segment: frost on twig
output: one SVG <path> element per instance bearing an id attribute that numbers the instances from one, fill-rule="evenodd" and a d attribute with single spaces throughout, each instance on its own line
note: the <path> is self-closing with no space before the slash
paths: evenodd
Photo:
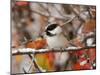
<path id="1" fill-rule="evenodd" d="M 37 49 L 28 48 L 18 49 L 12 50 L 12 55 L 16 55 L 25 54 L 34 54 L 35 53 L 36 54 L 41 53 L 54 52 L 63 52 L 70 51 L 81 50 L 85 49 L 94 48 L 97 46 L 93 45 L 92 46 L 82 47 L 83 48 L 79 47 L 70 47 L 63 49 L 59 48 L 58 50 L 58 48 L 50 49 L 43 49 L 35 50 Z"/>

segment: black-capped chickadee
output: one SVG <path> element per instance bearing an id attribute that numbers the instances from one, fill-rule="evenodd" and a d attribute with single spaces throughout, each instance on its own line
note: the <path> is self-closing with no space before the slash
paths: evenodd
<path id="1" fill-rule="evenodd" d="M 64 48 L 68 47 L 68 41 L 65 36 L 64 36 L 62 32 L 62 27 L 61 29 L 60 25 L 56 24 L 51 24 L 47 25 L 47 26 L 45 30 L 45 37 L 47 41 L 48 47 L 51 48 Z M 55 55 L 54 64 L 56 68 L 56 71 L 61 70 L 63 70 L 67 67 L 65 66 L 69 58 L 69 53 L 67 52 L 55 52 L 54 55 Z"/>

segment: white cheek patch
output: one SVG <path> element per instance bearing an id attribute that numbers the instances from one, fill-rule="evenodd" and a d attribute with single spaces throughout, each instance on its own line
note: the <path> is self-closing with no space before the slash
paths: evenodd
<path id="1" fill-rule="evenodd" d="M 51 31 L 48 31 L 53 34 L 58 34 L 62 32 L 62 30 L 58 25 L 58 27 Z"/>

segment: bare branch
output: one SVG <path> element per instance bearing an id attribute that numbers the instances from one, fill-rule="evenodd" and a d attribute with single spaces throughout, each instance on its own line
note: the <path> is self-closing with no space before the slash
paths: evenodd
<path id="1" fill-rule="evenodd" d="M 36 11 L 32 10 L 33 13 L 36 13 L 42 16 L 48 17 L 55 17 L 53 16 L 49 15 L 41 13 L 41 12 Z M 66 20 L 63 18 L 56 17 L 54 18 L 61 20 Z"/>
<path id="2" fill-rule="evenodd" d="M 72 17 L 61 25 L 62 26 L 70 22 L 75 18 L 76 18 L 76 16 L 72 16 Z"/>
<path id="3" fill-rule="evenodd" d="M 39 72 L 46 72 L 46 70 L 42 69 L 37 63 L 35 58 L 33 54 L 31 55 L 32 54 L 28 54 L 33 63 L 36 68 L 36 70 L 37 68 Z"/>
<path id="4" fill-rule="evenodd" d="M 42 53 L 55 52 L 62 52 L 75 51 L 87 49 L 94 48 L 97 46 L 93 45 L 92 46 L 82 47 L 84 48 L 76 47 L 70 47 L 63 49 L 59 49 L 61 48 L 57 49 L 58 48 L 53 49 L 40 49 L 38 50 L 29 48 L 19 49 L 12 50 L 12 55 L 19 55 L 28 54 L 32 54 L 36 53 L 34 54 Z"/>
<path id="5" fill-rule="evenodd" d="M 81 20 L 81 21 L 85 22 L 85 20 L 81 17 L 79 11 L 78 13 L 77 9 L 75 9 L 71 4 L 70 7 L 76 16 L 78 16 Z"/>

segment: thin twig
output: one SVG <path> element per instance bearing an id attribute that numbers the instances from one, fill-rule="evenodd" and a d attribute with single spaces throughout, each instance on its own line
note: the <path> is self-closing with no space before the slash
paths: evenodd
<path id="1" fill-rule="evenodd" d="M 23 68 L 24 74 L 27 74 L 26 70 Z"/>
<path id="2" fill-rule="evenodd" d="M 60 26 L 62 26 L 69 23 L 69 22 L 73 21 L 74 18 L 76 18 L 76 16 L 73 16 L 72 18 L 65 22 Z"/>
<path id="3" fill-rule="evenodd" d="M 78 13 L 77 9 L 75 9 L 71 4 L 70 7 L 72 9 L 72 13 L 73 11 L 75 15 L 79 17 L 81 21 L 85 22 L 85 20 L 81 17 L 79 11 Z"/>
<path id="4" fill-rule="evenodd" d="M 36 70 L 37 68 L 39 72 L 42 72 L 42 70 L 38 64 L 37 63 L 34 57 L 34 55 L 28 54 L 28 55 L 34 64 L 34 65 L 36 68 Z"/>
<path id="5" fill-rule="evenodd" d="M 48 17 L 55 17 L 54 16 L 49 15 L 45 14 L 44 14 L 40 12 L 34 10 L 30 10 L 34 13 L 36 13 L 42 16 Z M 63 18 L 56 17 L 54 18 L 57 18 L 62 20 Z"/>

